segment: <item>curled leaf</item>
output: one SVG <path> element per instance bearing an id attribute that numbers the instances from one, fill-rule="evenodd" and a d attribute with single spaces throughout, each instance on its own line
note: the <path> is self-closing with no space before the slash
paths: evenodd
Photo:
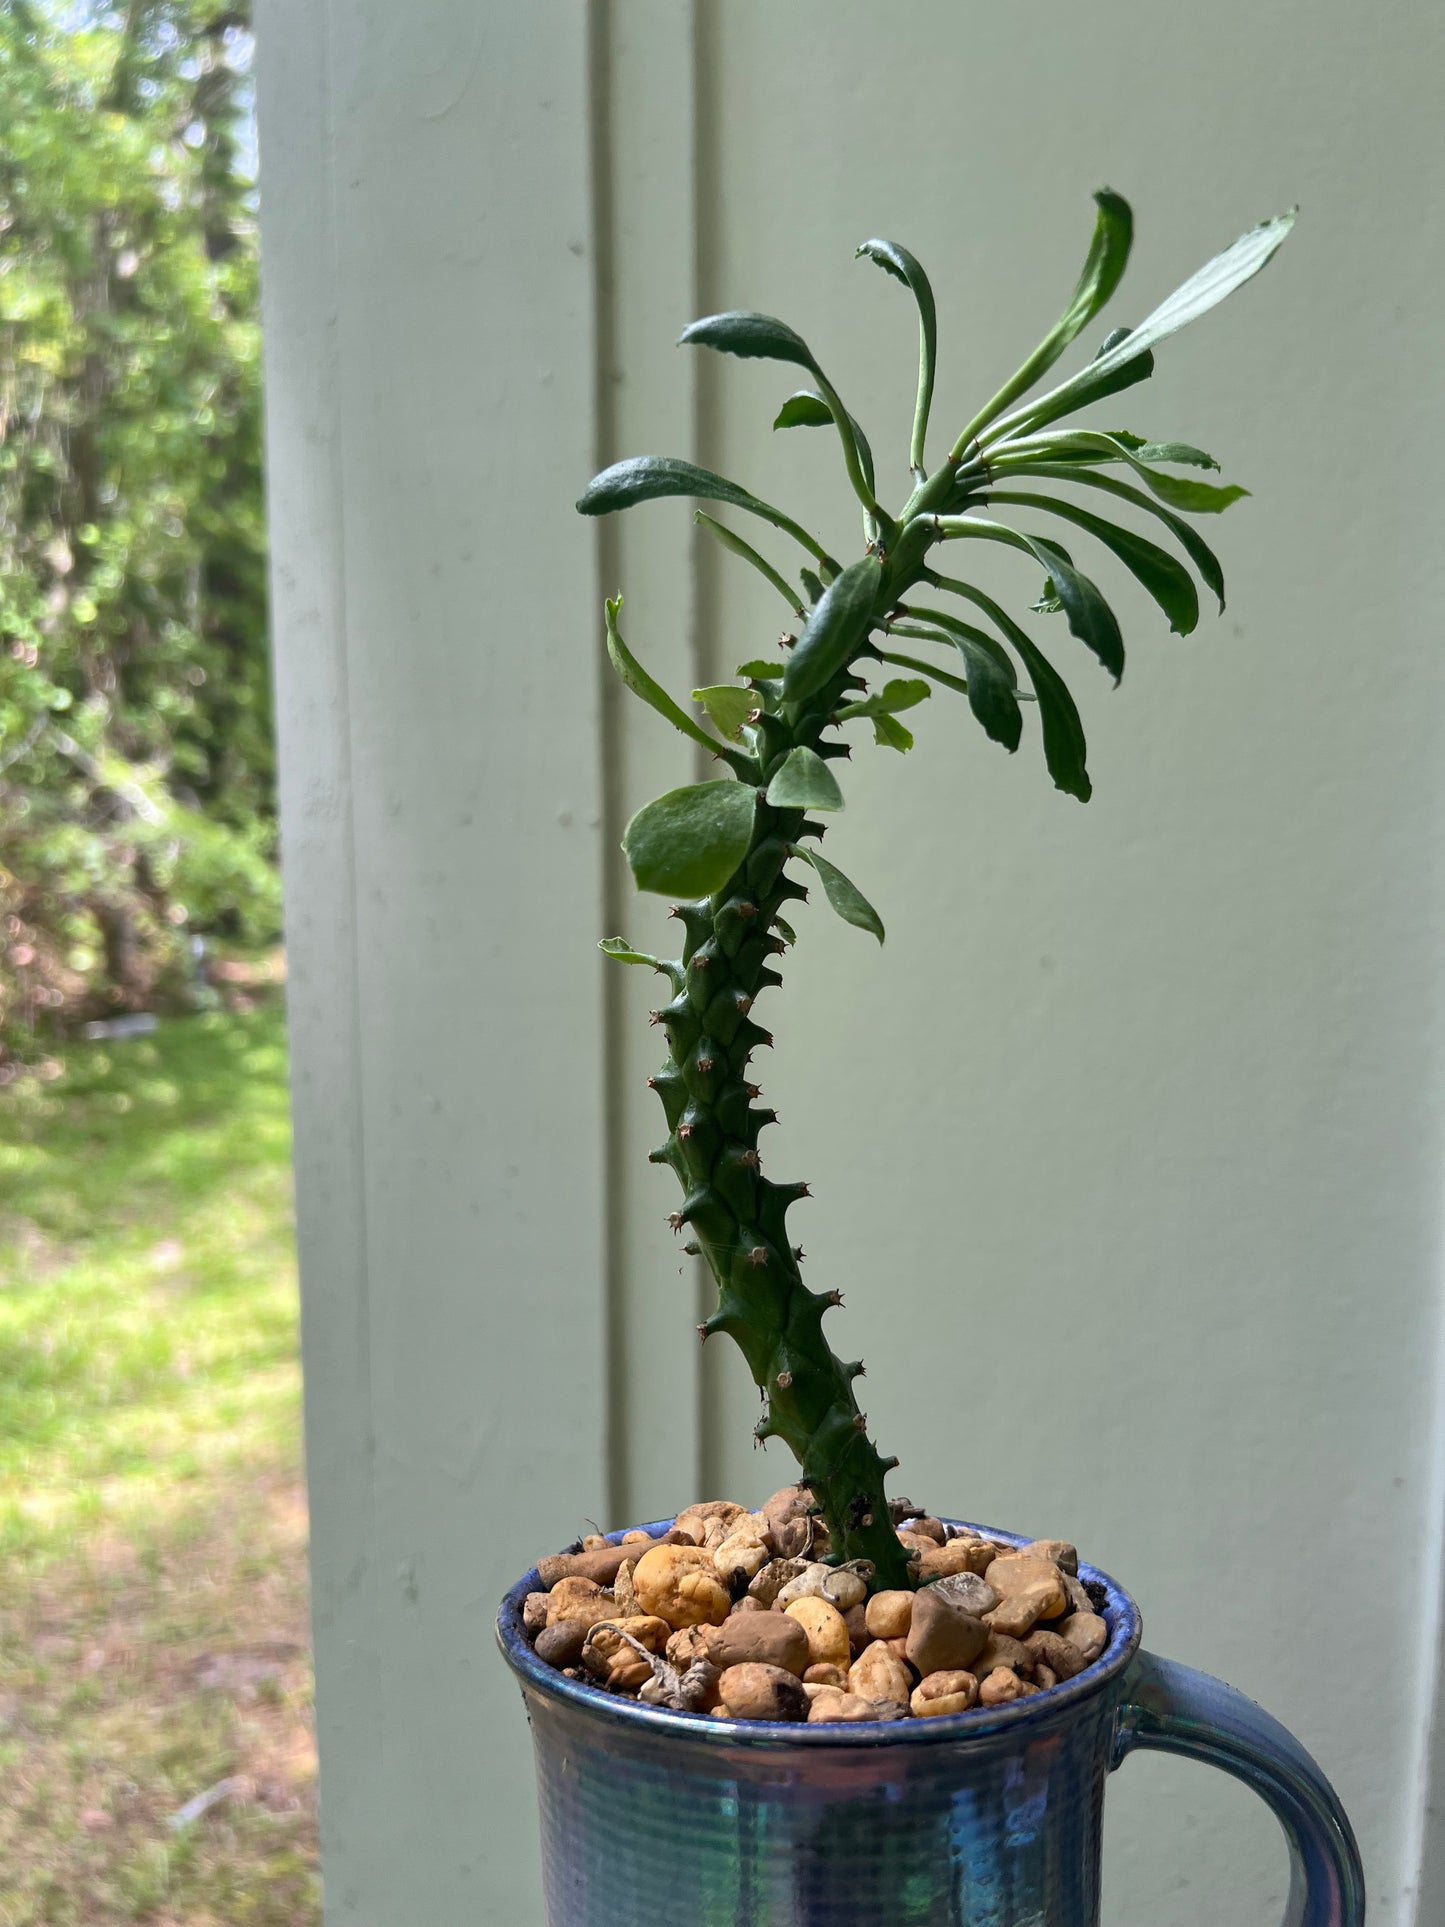
<path id="1" fill-rule="evenodd" d="M 817 851 L 797 847 L 794 853 L 810 863 L 820 878 L 829 904 L 843 920 L 874 935 L 881 945 L 886 938 L 883 923 L 875 909 L 845 874 Z"/>

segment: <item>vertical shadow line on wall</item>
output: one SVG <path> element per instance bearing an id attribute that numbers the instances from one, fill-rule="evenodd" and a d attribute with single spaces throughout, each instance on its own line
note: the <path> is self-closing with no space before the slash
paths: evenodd
<path id="1" fill-rule="evenodd" d="M 694 0 L 692 15 L 693 152 L 692 156 L 694 272 L 692 313 L 699 317 L 719 309 L 720 256 L 719 231 L 722 218 L 720 101 L 717 93 L 721 53 L 717 0 Z M 721 641 L 719 621 L 720 550 L 695 526 L 692 538 L 692 620 L 689 631 L 691 666 L 698 687 L 717 680 Z M 730 1348 L 711 1345 L 704 1349 L 698 1379 L 697 1472 L 701 1496 L 721 1495 L 723 1487 L 721 1436 L 724 1421 L 723 1370 L 733 1361 L 723 1355 Z M 717 355 L 701 354 L 697 359 L 693 392 L 693 458 L 705 467 L 720 467 L 722 452 L 721 393 Z M 707 1269 L 699 1260 L 694 1265 L 698 1323 L 711 1313 L 716 1299 Z M 696 750 L 694 776 L 700 781 L 717 774 L 705 752 Z"/>
<path id="2" fill-rule="evenodd" d="M 602 1275 L 605 1376 L 603 1431 L 604 1487 L 608 1526 L 622 1524 L 632 1485 L 626 1418 L 626 1305 L 622 1272 L 625 1260 L 622 1204 L 628 1174 L 622 1169 L 625 1139 L 622 971 L 599 970 L 602 1088 Z M 617 331 L 614 253 L 616 183 L 613 147 L 612 0 L 592 0 L 586 9 L 593 332 L 593 469 L 599 470 L 617 457 Z M 606 934 L 622 929 L 622 881 L 619 848 L 623 823 L 621 691 L 601 648 L 595 652 L 600 745 L 601 903 Z M 597 582 L 608 595 L 615 591 L 619 567 L 619 540 L 613 518 L 603 516 L 593 523 Z"/>

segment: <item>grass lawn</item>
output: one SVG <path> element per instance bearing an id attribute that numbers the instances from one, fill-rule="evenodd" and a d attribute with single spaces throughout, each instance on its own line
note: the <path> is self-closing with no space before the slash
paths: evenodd
<path id="1" fill-rule="evenodd" d="M 280 1005 L 165 1022 L 151 1039 L 72 1047 L 64 1078 L 0 1092 L 0 1927 L 103 1927 L 133 1921 L 164 1927 L 312 1927 L 318 1918 L 297 1343 L 284 1036 Z M 188 1800 L 221 1789 L 199 1818 L 172 1824 Z"/>

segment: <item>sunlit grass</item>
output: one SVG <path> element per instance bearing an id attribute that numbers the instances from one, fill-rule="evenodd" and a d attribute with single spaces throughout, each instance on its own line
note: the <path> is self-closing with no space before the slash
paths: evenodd
<path id="1" fill-rule="evenodd" d="M 305 1598 L 305 1518 L 299 1483 L 299 1382 L 284 1035 L 279 1007 L 166 1022 L 152 1039 L 74 1048 L 62 1080 L 14 1087 L 0 1096 L 0 1927 L 87 1927 L 133 1921 L 178 1927 L 308 1927 L 318 1919 Z M 169 1822 L 190 1797 L 225 1781 L 226 1797 L 179 1832 Z"/>

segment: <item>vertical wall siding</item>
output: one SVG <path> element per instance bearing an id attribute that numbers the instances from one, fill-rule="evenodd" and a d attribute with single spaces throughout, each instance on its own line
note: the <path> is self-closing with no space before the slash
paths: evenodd
<path id="1" fill-rule="evenodd" d="M 1136 203 L 1136 261 L 1108 320 L 1130 320 L 1254 218 L 1300 199 L 1301 227 L 1265 278 L 1160 361 L 1107 422 L 1204 441 L 1255 494 L 1217 527 L 1231 605 L 1182 642 L 1102 563 L 1131 651 L 1120 691 L 1040 617 L 1087 724 L 1097 796 L 1086 810 L 1051 791 L 1033 740 L 1008 760 L 948 695 L 920 710 L 908 759 L 859 744 L 827 847 L 882 909 L 885 949 L 811 905 L 769 1024 L 770 1170 L 814 1185 L 797 1218 L 812 1281 L 846 1291 L 834 1342 L 868 1361 L 869 1416 L 915 1497 L 1015 1528 L 1072 1536 L 1139 1595 L 1151 1645 L 1228 1677 L 1289 1721 L 1329 1768 L 1357 1819 L 1381 1927 L 1432 1927 L 1441 1905 L 1440 1761 L 1430 1771 L 1440 1566 L 1441 783 L 1435 741 L 1445 682 L 1432 589 L 1441 264 L 1404 213 L 1445 189 L 1431 110 L 1442 23 L 1420 5 L 1366 16 L 1336 0 L 1179 11 L 1127 0 L 994 11 L 925 0 L 887 19 L 852 0 L 595 0 L 591 7 L 336 0 L 327 11 L 265 6 L 260 33 L 271 472 L 328 1921 L 361 1927 L 538 1920 L 526 1735 L 489 1643 L 491 1597 L 532 1551 L 580 1527 L 661 1514 L 699 1489 L 756 1501 L 790 1470 L 749 1445 L 757 1398 L 735 1353 L 692 1337 L 703 1285 L 663 1227 L 673 1179 L 645 1162 L 659 1135 L 645 973 L 602 970 L 597 935 L 666 946 L 665 905 L 633 896 L 615 847 L 632 808 L 701 771 L 688 747 L 602 676 L 600 597 L 622 588 L 630 644 L 676 695 L 775 645 L 780 604 L 691 533 L 688 505 L 661 502 L 599 527 L 569 506 L 594 465 L 628 452 L 689 455 L 792 507 L 847 555 L 860 537 L 829 437 L 770 433 L 791 371 L 674 349 L 681 324 L 711 306 L 777 311 L 804 332 L 872 434 L 886 496 L 902 493 L 916 341 L 905 292 L 851 254 L 873 232 L 913 246 L 936 279 L 944 352 L 934 453 L 1057 313 L 1088 235 L 1088 189 L 1108 181 Z M 1121 1927 L 1201 1927 L 1276 1914 L 1286 1873 L 1276 1830 L 1244 1791 L 1193 1765 L 1135 1761 L 1110 1789 L 1106 1916 Z M 992 584 L 1021 607 L 1038 584 L 1004 556 Z"/>

